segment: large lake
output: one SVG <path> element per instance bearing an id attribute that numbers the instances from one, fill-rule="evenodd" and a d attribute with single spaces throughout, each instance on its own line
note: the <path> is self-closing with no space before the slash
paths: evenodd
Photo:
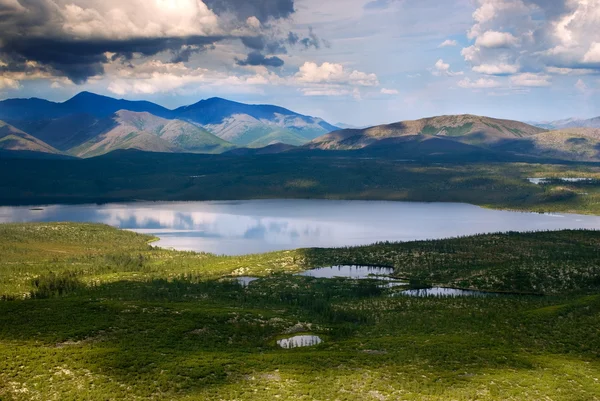
<path id="1" fill-rule="evenodd" d="M 490 232 L 552 230 L 572 228 L 600 229 L 600 217 L 568 214 L 540 214 L 490 210 L 467 204 L 445 203 L 421 203 L 357 201 L 297 200 L 262 200 L 255 201 L 109 204 L 105 205 L 62 205 L 42 206 L 39 211 L 29 207 L 0 207 L 0 222 L 46 222 L 55 221 L 100 222 L 124 229 L 156 235 L 161 239 L 156 245 L 183 250 L 203 251 L 219 254 L 236 255 L 306 247 L 332 247 L 367 244 L 379 241 L 401 241 L 442 238 Z"/>

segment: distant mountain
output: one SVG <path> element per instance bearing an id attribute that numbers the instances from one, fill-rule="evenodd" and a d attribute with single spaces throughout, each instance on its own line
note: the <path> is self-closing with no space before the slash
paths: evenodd
<path id="1" fill-rule="evenodd" d="M 470 115 L 453 115 L 428 118 L 411 121 L 406 121 L 363 129 L 347 129 L 333 132 L 315 139 L 305 146 L 313 149 L 342 150 L 361 149 L 385 139 L 407 136 L 421 135 L 431 137 L 442 137 L 467 144 L 486 147 L 504 139 L 525 137 L 541 133 L 544 129 L 515 121 Z"/>
<path id="2" fill-rule="evenodd" d="M 96 133 L 90 139 L 69 150 L 68 153 L 79 157 L 93 157 L 119 149 L 135 149 L 147 151 L 180 153 L 184 152 L 193 153 L 219 153 L 235 147 L 233 145 L 217 137 L 205 130 L 192 124 L 179 120 L 170 120 L 159 117 L 146 112 L 135 112 L 122 110 L 103 120 L 95 121 L 85 132 L 92 132 Z"/>
<path id="3" fill-rule="evenodd" d="M 0 120 L 0 149 L 7 151 L 26 151 L 56 154 L 60 153 L 59 151 L 46 143 Z"/>
<path id="4" fill-rule="evenodd" d="M 568 128 L 566 129 L 546 132 L 533 136 L 516 140 L 508 140 L 498 144 L 493 148 L 502 151 L 508 151 L 513 153 L 547 158 L 551 158 L 567 160 L 588 161 L 600 161 L 600 129 L 594 128 Z"/>
<path id="5" fill-rule="evenodd" d="M 121 110 L 148 114 L 168 120 L 178 120 L 193 124 L 199 129 L 210 132 L 222 139 L 238 146 L 259 147 L 277 143 L 296 145 L 302 145 L 319 136 L 338 129 L 319 118 L 302 115 L 278 106 L 264 105 L 251 105 L 215 98 L 204 100 L 192 105 L 170 110 L 150 102 L 121 100 L 86 92 L 83 92 L 61 104 L 41 99 L 11 99 L 0 102 L 0 118 L 20 129 L 65 151 L 71 148 L 80 146 L 111 127 L 104 126 L 108 118 Z M 196 146 L 194 151 L 201 151 L 202 146 Z M 210 152 L 216 151 L 209 147 Z"/>
<path id="6" fill-rule="evenodd" d="M 569 128 L 600 128 L 600 117 L 597 117 L 589 119 L 572 118 L 566 119 L 553 121 L 539 122 L 534 122 L 530 124 L 543 128 L 551 130 L 555 130 Z"/>
<path id="7" fill-rule="evenodd" d="M 324 134 L 339 129 L 321 119 L 302 115 L 281 107 L 268 105 L 250 105 L 234 102 L 219 98 L 211 98 L 192 105 L 179 108 L 174 111 L 178 118 L 201 125 L 221 138 L 240 146 L 259 147 L 277 143 L 284 143 L 294 145 L 301 145 Z"/>

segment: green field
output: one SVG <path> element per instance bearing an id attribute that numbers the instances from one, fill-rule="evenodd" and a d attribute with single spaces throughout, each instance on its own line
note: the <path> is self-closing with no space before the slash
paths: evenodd
<path id="1" fill-rule="evenodd" d="M 600 400 L 600 232 L 584 231 L 486 235 L 454 239 L 338 249 L 309 249 L 239 257 L 227 257 L 157 249 L 148 245 L 152 238 L 96 224 L 0 224 L 0 350 L 0 400 L 114 400 L 118 399 L 209 400 Z M 416 287 L 439 285 L 507 292 L 511 295 L 483 298 L 416 298 L 394 295 L 400 288 L 386 289 L 373 280 L 317 279 L 289 274 L 313 267 L 346 263 L 374 264 L 395 267 L 395 275 Z M 277 347 L 276 340 L 292 333 L 313 333 L 325 340 L 318 346 L 288 350 Z M 228 277 L 240 275 L 262 277 L 245 288 Z"/>

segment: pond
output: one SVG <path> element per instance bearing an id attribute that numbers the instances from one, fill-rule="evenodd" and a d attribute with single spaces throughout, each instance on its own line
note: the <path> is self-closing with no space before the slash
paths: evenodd
<path id="1" fill-rule="evenodd" d="M 552 180 L 557 180 L 569 183 L 588 182 L 594 181 L 594 179 L 592 178 L 528 178 L 528 182 L 538 185 L 545 184 L 551 181 Z"/>
<path id="2" fill-rule="evenodd" d="M 433 287 L 433 288 L 405 290 L 395 294 L 408 296 L 415 297 L 493 297 L 503 295 L 499 293 L 485 292 L 470 290 L 457 289 L 453 288 Z"/>
<path id="3" fill-rule="evenodd" d="M 113 204 L 97 205 L 55 205 L 35 207 L 0 207 L 0 222 L 45 222 L 64 221 L 105 223 L 119 228 L 154 235 L 161 239 L 153 245 L 181 250 L 201 251 L 229 255 L 239 255 L 300 248 L 365 245 L 380 241 L 406 241 L 444 238 L 492 232 L 573 229 L 600 229 L 600 217 L 566 214 L 540 214 L 490 210 L 467 204 L 362 201 L 296 200 L 258 200 L 226 202 L 174 202 Z"/>
<path id="4" fill-rule="evenodd" d="M 238 282 L 241 286 L 245 288 L 249 286 L 250 284 L 251 283 L 259 279 L 260 278 L 254 277 L 241 276 L 239 277 L 234 277 L 233 279 Z"/>
<path id="5" fill-rule="evenodd" d="M 394 269 L 385 267 L 359 266 L 341 265 L 339 266 L 335 266 L 312 269 L 298 274 L 298 275 L 319 278 L 335 278 L 335 277 L 356 279 L 373 278 L 384 280 L 390 280 L 389 276 L 394 273 Z"/>
<path id="6" fill-rule="evenodd" d="M 289 349 L 293 348 L 314 346 L 322 343 L 322 339 L 318 336 L 312 335 L 298 335 L 289 338 L 278 340 L 277 343 L 281 348 Z"/>

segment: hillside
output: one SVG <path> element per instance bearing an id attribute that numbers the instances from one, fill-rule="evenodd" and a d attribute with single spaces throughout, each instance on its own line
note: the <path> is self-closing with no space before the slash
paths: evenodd
<path id="1" fill-rule="evenodd" d="M 347 129 L 333 132 L 320 137 L 310 142 L 306 146 L 313 149 L 341 150 L 360 149 L 366 147 L 384 139 L 415 135 L 420 135 L 450 138 L 463 143 L 486 147 L 504 139 L 526 137 L 544 132 L 546 130 L 516 121 L 496 119 L 471 115 L 455 115 L 451 116 L 441 116 L 372 127 L 364 129 Z"/>
<path id="2" fill-rule="evenodd" d="M 175 114 L 181 119 L 199 124 L 219 137 L 240 146 L 259 147 L 265 146 L 279 142 L 292 145 L 301 145 L 322 135 L 338 129 L 319 118 L 305 116 L 281 107 L 268 105 L 250 105 L 234 102 L 219 98 L 211 98 L 192 105 L 183 107 L 175 110 Z"/>
<path id="3" fill-rule="evenodd" d="M 25 151 L 46 153 L 55 154 L 59 154 L 59 151 L 46 143 L 0 120 L 0 150 L 17 151 Z"/>
<path id="4" fill-rule="evenodd" d="M 540 122 L 536 122 L 531 124 L 539 127 L 552 130 L 556 130 L 570 128 L 600 128 L 600 117 L 594 117 L 596 118 L 584 119 L 576 118 L 572 118 L 560 120 Z"/>
<path id="5" fill-rule="evenodd" d="M 93 157 L 119 149 L 135 149 L 156 152 L 171 152 L 176 153 L 180 152 L 199 153 L 218 153 L 233 148 L 234 146 L 204 130 L 192 124 L 177 120 L 169 120 L 155 116 L 146 112 L 139 113 L 121 110 L 109 118 L 96 124 L 97 127 L 107 128 L 83 143 L 69 150 L 70 154 L 80 157 Z"/>
<path id="6" fill-rule="evenodd" d="M 181 127 L 184 120 L 205 133 L 209 132 L 223 140 L 209 146 L 209 152 L 223 151 L 220 146 L 228 149 L 227 141 L 239 146 L 260 147 L 278 143 L 294 145 L 302 145 L 322 135 L 338 129 L 319 118 L 306 116 L 281 107 L 270 105 L 250 105 L 219 98 L 212 98 L 190 105 L 171 110 L 147 101 L 132 101 L 116 99 L 87 92 L 83 92 L 62 103 L 51 102 L 43 99 L 10 99 L 0 102 L 0 118 L 23 131 L 63 151 L 80 146 L 100 134 L 114 127 L 110 126 L 110 117 L 121 110 L 142 113 L 148 113 L 156 117 L 168 120 L 179 120 L 176 126 Z M 204 152 L 204 142 L 190 144 L 185 137 L 192 128 L 185 126 L 183 137 L 170 141 L 185 150 L 191 147 L 191 151 Z M 182 130 L 171 126 L 172 131 Z"/>
<path id="7" fill-rule="evenodd" d="M 600 161 L 600 129 L 592 128 L 570 128 L 566 129 L 546 132 L 526 138 L 515 140 L 508 140 L 498 144 L 494 149 L 533 156 L 562 159 L 566 160 L 589 161 Z"/>

